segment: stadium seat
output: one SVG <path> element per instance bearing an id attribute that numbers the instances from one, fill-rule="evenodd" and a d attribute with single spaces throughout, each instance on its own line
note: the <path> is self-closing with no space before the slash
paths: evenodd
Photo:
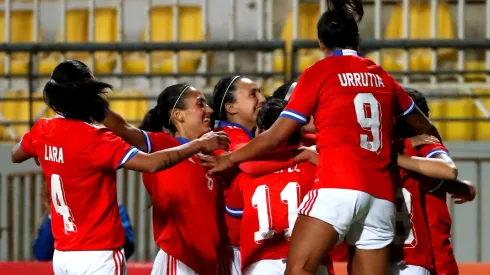
<path id="1" fill-rule="evenodd" d="M 11 11 L 11 43 L 19 43 L 34 42 L 34 16 L 33 11 L 26 10 Z M 28 70 L 28 53 L 15 53 L 11 55 L 10 64 L 10 72 L 14 74 L 27 74 Z M 0 11 L 0 41 L 4 42 L 6 41 L 5 24 L 5 15 L 4 11 Z M 0 72 L 1 74 L 5 73 L 5 53 L 0 53 Z M 39 31 L 39 41 L 42 41 L 42 33 Z"/>
<path id="2" fill-rule="evenodd" d="M 488 117 L 486 122 L 480 122 L 476 123 L 476 139 L 480 141 L 490 141 L 490 118 L 489 120 Z M 482 98 L 481 100 L 487 111 L 490 111 L 490 98 Z M 474 89 L 475 94 L 490 94 L 490 89 Z M 481 110 L 477 109 L 476 112 L 476 117 L 480 118 L 484 118 L 485 117 Z"/>
<path id="3" fill-rule="evenodd" d="M 472 118 L 476 117 L 474 103 L 472 99 L 465 98 L 463 99 L 453 99 L 435 100 L 430 102 L 431 116 L 433 118 Z M 467 141 L 474 140 L 476 136 L 475 135 L 476 124 L 473 122 L 437 122 L 436 125 L 440 131 L 443 139 L 447 141 Z"/>
<path id="4" fill-rule="evenodd" d="M 113 99 L 125 97 L 142 97 L 146 96 L 146 93 L 142 91 L 130 89 L 124 89 L 122 90 L 116 90 L 113 92 L 108 93 L 109 102 L 112 110 L 122 115 L 126 120 L 131 121 L 141 121 L 144 117 L 146 113 L 149 109 L 149 105 L 148 100 L 111 100 Z M 138 126 L 137 124 L 133 126 Z"/>
<path id="5" fill-rule="evenodd" d="M 317 39 L 317 31 L 316 26 L 320 13 L 320 8 L 318 3 L 300 3 L 298 30 L 299 39 Z M 288 16 L 282 31 L 282 38 L 286 43 L 286 48 L 287 56 L 286 67 L 288 74 L 291 68 L 290 64 L 292 59 L 291 53 L 291 49 L 293 37 L 293 32 L 294 16 L 292 11 Z M 301 49 L 298 54 L 298 68 L 301 72 L 322 58 L 322 53 L 318 50 L 311 50 Z M 282 51 L 275 51 L 274 56 L 273 67 L 274 71 L 284 71 L 284 56 Z"/>
<path id="6" fill-rule="evenodd" d="M 486 69 L 486 65 L 484 61 L 469 61 L 465 62 L 465 69 L 471 71 L 475 71 L 480 70 L 485 71 Z M 466 81 L 476 82 L 481 81 L 485 81 L 486 77 L 487 76 L 483 73 L 477 73 L 473 74 L 466 74 L 464 77 Z"/>
<path id="7" fill-rule="evenodd" d="M 432 19 L 430 3 L 422 3 L 416 2 L 410 4 L 409 21 L 409 38 L 414 39 L 428 39 L 432 38 L 430 23 Z M 451 10 L 449 4 L 440 2 L 438 5 L 437 18 L 437 38 L 442 39 L 455 39 Z M 394 8 L 385 33 L 385 39 L 400 39 L 404 38 L 403 33 L 404 23 L 403 8 L 401 3 Z M 409 69 L 416 71 L 427 71 L 431 69 L 431 49 L 414 49 L 409 51 Z M 389 71 L 399 71 L 403 70 L 403 51 L 398 49 L 392 49 L 388 50 L 382 50 L 381 59 L 381 63 L 384 68 Z M 457 51 L 453 49 L 437 49 L 438 61 L 453 61 L 456 57 Z M 374 60 L 374 54 L 368 54 L 366 57 Z"/>
<path id="8" fill-rule="evenodd" d="M 96 8 L 94 12 L 94 20 L 95 24 L 94 33 L 94 41 L 99 43 L 108 42 L 117 42 L 117 10 L 114 8 Z M 89 9 L 75 9 L 73 10 L 68 10 L 66 14 L 66 42 L 77 43 L 89 41 Z M 94 54 L 95 64 L 95 73 L 112 73 L 116 64 L 116 53 L 112 52 L 97 52 Z M 61 60 L 61 53 L 54 53 L 42 59 L 39 66 L 39 72 L 43 74 L 51 73 L 54 68 Z M 70 52 L 66 54 L 67 59 L 78 59 L 89 65 L 90 63 L 90 54 L 86 52 Z M 62 41 L 62 32 L 58 33 L 57 41 Z"/>
<path id="9" fill-rule="evenodd" d="M 203 36 L 202 27 L 202 10 L 200 6 L 179 6 L 179 12 L 178 16 L 179 26 L 179 41 L 202 41 L 207 39 Z M 170 6 L 158 6 L 151 9 L 151 36 L 150 40 L 153 42 L 169 42 L 173 41 L 173 8 Z M 172 52 L 153 52 L 151 56 L 152 63 L 151 72 L 162 73 L 169 73 L 173 72 L 173 61 Z M 187 51 L 179 53 L 179 72 L 195 72 L 198 68 L 200 64 L 200 59 L 201 53 L 198 51 Z M 127 73 L 145 73 L 146 58 L 144 53 L 134 53 L 124 57 L 123 71 Z M 147 36 L 146 31 L 143 31 L 141 40 L 146 41 Z"/>
<path id="10" fill-rule="evenodd" d="M 3 115 L 7 121 L 29 121 L 29 106 L 27 98 L 29 93 L 25 91 L 8 91 L 4 93 L 4 98 L 9 99 L 16 99 L 23 98 L 27 100 L 11 101 L 3 101 L 1 104 L 1 111 Z M 33 115 L 34 119 L 41 117 L 53 117 L 54 113 L 52 110 L 48 109 L 43 101 L 34 101 L 33 104 Z M 29 130 L 29 126 L 27 125 L 17 125 L 11 126 L 15 134 L 17 139 L 19 139 Z M 6 126 L 0 127 L 0 131 L 2 139 L 11 139 Z M 33 99 L 42 99 L 42 92 L 37 92 L 33 94 Z"/>

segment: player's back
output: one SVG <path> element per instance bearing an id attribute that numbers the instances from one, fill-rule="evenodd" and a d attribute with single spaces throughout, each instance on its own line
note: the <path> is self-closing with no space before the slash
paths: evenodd
<path id="1" fill-rule="evenodd" d="M 297 209 L 303 198 L 312 188 L 314 181 L 316 166 L 306 162 L 302 162 L 292 167 L 259 177 L 255 178 L 249 177 L 242 173 L 237 177 L 243 194 L 244 204 L 244 211 L 241 228 L 240 250 L 242 259 L 242 269 L 245 269 L 255 262 L 262 260 L 274 260 L 287 258 L 287 256 L 292 229 L 297 217 Z"/>
<path id="2" fill-rule="evenodd" d="M 378 198 L 394 201 L 393 194 L 386 191 L 392 181 L 389 168 L 390 162 L 390 147 L 394 113 L 402 112 L 398 109 L 410 108 L 412 101 L 408 96 L 402 98 L 402 103 L 397 97 L 399 86 L 381 67 L 376 65 L 372 61 L 353 55 L 348 56 L 331 56 L 320 61 L 308 69 L 318 73 L 318 99 L 314 112 L 315 124 L 317 131 L 317 148 L 320 152 L 319 175 L 321 182 L 331 188 L 345 188 L 364 191 Z M 378 188 L 371 186 L 373 178 L 380 184 Z"/>
<path id="3" fill-rule="evenodd" d="M 55 248 L 62 251 L 85 250 L 103 250 L 121 248 L 124 243 L 124 233 L 119 214 L 117 203 L 116 176 L 116 169 L 120 166 L 137 151 L 105 128 L 101 128 L 82 121 L 66 119 L 58 117 L 51 119 L 40 119 L 33 127 L 30 132 L 25 135 L 22 141 L 22 148 L 30 155 L 35 155 L 39 160 L 51 194 L 52 202 L 52 225 L 55 242 Z"/>

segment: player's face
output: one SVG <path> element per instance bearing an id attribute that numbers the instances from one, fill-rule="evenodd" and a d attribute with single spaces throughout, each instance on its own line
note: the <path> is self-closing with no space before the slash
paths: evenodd
<path id="1" fill-rule="evenodd" d="M 197 138 L 211 130 L 210 125 L 210 118 L 213 111 L 208 105 L 205 97 L 203 93 L 191 86 L 186 92 L 187 93 L 185 101 L 186 109 L 182 111 L 182 115 L 183 119 L 181 120 L 182 126 L 189 135 L 190 136 Z"/>
<path id="2" fill-rule="evenodd" d="M 255 125 L 256 118 L 259 111 L 265 102 L 265 97 L 261 93 L 261 91 L 256 82 L 246 78 L 243 78 L 236 82 L 237 91 L 236 89 L 235 94 L 236 99 L 233 108 L 240 120 L 250 123 L 251 125 Z"/>

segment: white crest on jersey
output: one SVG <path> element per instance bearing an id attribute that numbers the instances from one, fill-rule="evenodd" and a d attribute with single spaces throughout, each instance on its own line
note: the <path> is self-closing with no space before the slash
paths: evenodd
<path id="1" fill-rule="evenodd" d="M 209 190 L 213 190 L 214 186 L 214 182 L 213 178 L 209 177 L 209 175 L 207 174 L 205 174 L 205 178 L 206 177 L 208 182 L 207 183 L 208 188 Z"/>

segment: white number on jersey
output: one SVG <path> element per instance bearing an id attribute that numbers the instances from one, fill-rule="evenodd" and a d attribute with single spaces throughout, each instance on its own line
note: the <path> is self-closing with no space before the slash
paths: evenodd
<path id="1" fill-rule="evenodd" d="M 273 224 L 272 215 L 272 211 L 270 201 L 270 195 L 269 188 L 265 185 L 259 185 L 256 189 L 252 197 L 252 206 L 258 210 L 259 230 L 255 232 L 254 237 L 255 242 L 259 244 L 266 239 L 272 239 L 276 233 L 272 228 Z M 288 205 L 288 221 L 289 227 L 284 230 L 286 240 L 290 240 L 292 229 L 297 218 L 297 211 L 299 203 L 300 187 L 297 182 L 289 182 L 281 192 L 280 197 L 282 202 Z"/>
<path id="2" fill-rule="evenodd" d="M 63 184 L 62 180 L 60 176 L 56 174 L 52 174 L 51 179 L 51 197 L 53 205 L 57 214 L 63 218 L 64 224 L 65 234 L 74 233 L 72 232 L 77 232 L 77 228 L 74 222 L 74 218 L 69 207 L 67 206 L 65 197 L 63 189 Z"/>
<path id="3" fill-rule="evenodd" d="M 414 229 L 412 223 L 412 195 L 406 188 L 402 188 L 397 190 L 396 197 L 397 202 L 396 225 L 396 235 L 394 241 L 395 244 L 399 245 L 403 245 L 413 247 L 416 245 L 415 234 Z"/>
<path id="4" fill-rule="evenodd" d="M 373 141 L 369 141 L 369 136 L 365 134 L 360 134 L 360 147 L 368 150 L 374 152 L 379 152 L 382 146 L 381 142 L 380 119 L 381 115 L 381 111 L 379 107 L 379 103 L 373 95 L 372 93 L 358 93 L 354 100 L 355 109 L 358 123 L 363 129 L 371 132 L 372 137 Z"/>

